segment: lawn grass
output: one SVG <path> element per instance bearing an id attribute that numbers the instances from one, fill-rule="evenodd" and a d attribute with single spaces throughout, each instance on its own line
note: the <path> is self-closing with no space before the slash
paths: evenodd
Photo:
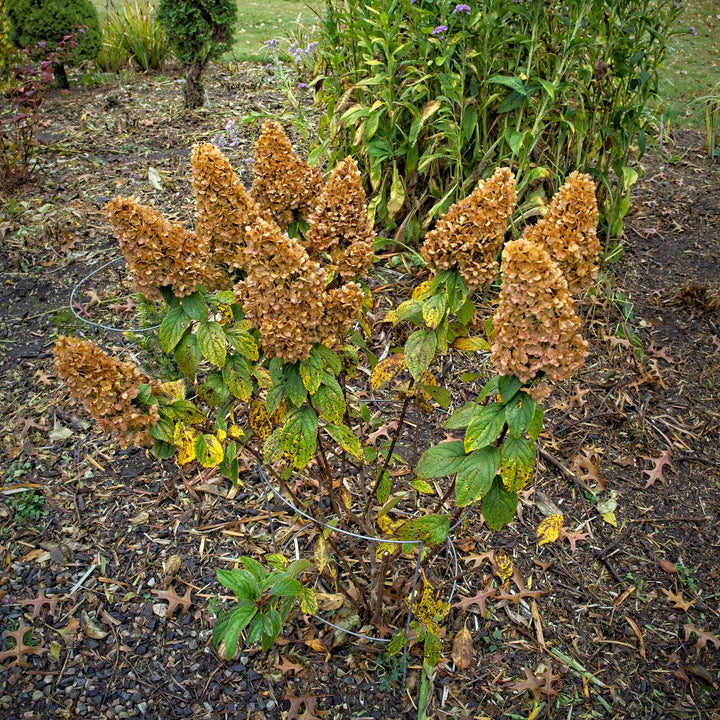
<path id="1" fill-rule="evenodd" d="M 716 0 L 684 0 L 685 10 L 680 19 L 683 32 L 671 41 L 672 51 L 666 60 L 660 87 L 660 102 L 656 111 L 663 113 L 666 124 L 687 127 L 704 128 L 703 103 L 696 100 L 713 92 L 720 97 L 720 2 Z M 691 27 L 696 33 L 696 37 L 692 35 Z"/>

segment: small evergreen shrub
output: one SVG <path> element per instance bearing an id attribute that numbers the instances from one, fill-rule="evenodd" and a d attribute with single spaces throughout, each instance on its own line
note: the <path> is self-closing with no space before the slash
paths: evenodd
<path id="1" fill-rule="evenodd" d="M 186 70 L 186 84 L 184 94 L 186 108 L 194 108 L 200 106 L 203 100 L 202 74 L 208 62 L 218 58 L 232 47 L 234 31 L 237 20 L 237 7 L 234 0 L 161 0 L 157 17 L 164 27 L 174 52 Z"/>
<path id="2" fill-rule="evenodd" d="M 102 39 L 99 18 L 91 0 L 6 0 L 6 12 L 10 27 L 9 39 L 18 48 L 26 48 L 43 42 L 47 51 L 53 51 L 62 40 L 71 35 L 76 38 L 78 46 L 65 62 L 78 63 L 95 58 L 101 49 Z M 54 66 L 56 82 L 62 87 L 69 87 L 63 61 Z"/>

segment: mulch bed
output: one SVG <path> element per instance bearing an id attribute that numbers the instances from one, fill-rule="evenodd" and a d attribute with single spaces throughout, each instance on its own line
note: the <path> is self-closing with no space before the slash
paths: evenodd
<path id="1" fill-rule="evenodd" d="M 3 475 L 0 479 L 0 631 L 0 715 L 7 720 L 57 718 L 234 718 L 291 720 L 414 717 L 421 658 L 412 655 L 405 689 L 398 662 L 371 643 L 342 641 L 316 620 L 297 617 L 268 655 L 250 646 L 229 662 L 221 661 L 210 641 L 214 612 L 225 596 L 214 572 L 243 554 L 263 558 L 271 540 L 258 479 L 248 467 L 237 490 L 208 473 L 184 477 L 172 462 L 159 463 L 140 449 L 121 449 L 97 431 L 54 378 L 50 349 L 57 333 L 92 333 L 67 307 L 71 291 L 88 273 L 119 254 L 101 208 L 115 194 L 134 194 L 174 219 L 192 224 L 189 155 L 193 143 L 214 138 L 233 117 L 241 129 L 238 145 L 224 149 L 243 181 L 250 183 L 257 123 L 238 124 L 247 114 L 283 111 L 283 96 L 259 67 L 213 68 L 207 86 L 212 108 L 184 113 L 178 77 L 123 77 L 92 90 L 76 89 L 47 99 L 40 165 L 32 184 L 0 197 L 0 257 L 2 264 L 0 339 Z M 720 167 L 706 158 L 699 133 L 683 132 L 647 158 L 625 230 L 623 259 L 603 271 L 597 291 L 581 305 L 592 353 L 585 368 L 548 402 L 536 481 L 522 493 L 521 511 L 511 526 L 492 534 L 472 514 L 456 532 L 462 574 L 445 627 L 444 656 L 435 679 L 431 712 L 438 718 L 720 718 L 720 450 L 719 443 Z M 566 531 L 558 542 L 538 547 L 535 532 L 543 517 L 557 508 L 564 514 Z M 128 357 L 143 355 L 143 340 L 100 330 L 95 338 Z M 463 626 L 472 634 L 474 660 L 461 672 L 452 661 L 452 640 Z M 501 552 L 511 559 L 515 575 L 501 588 L 495 574 Z M 383 300 L 389 304 L 408 291 L 402 274 Z M 602 517 L 603 501 L 615 498 L 616 527 Z M 92 296 L 82 296 L 78 312 L 97 313 Z M 440 420 L 430 420 L 426 434 L 442 433 Z M 449 381 L 473 366 L 450 368 Z"/>

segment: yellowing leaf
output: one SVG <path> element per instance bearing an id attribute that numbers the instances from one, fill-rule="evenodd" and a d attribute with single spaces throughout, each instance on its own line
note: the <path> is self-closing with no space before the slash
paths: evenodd
<path id="1" fill-rule="evenodd" d="M 222 443 L 227 437 L 227 432 L 224 430 L 220 428 L 219 427 L 216 431 L 216 435 L 218 440 Z"/>
<path id="2" fill-rule="evenodd" d="M 227 432 L 230 437 L 236 439 L 241 439 L 244 434 L 243 429 L 239 426 L 234 424 L 229 427 Z"/>
<path id="3" fill-rule="evenodd" d="M 504 585 L 513 575 L 514 569 L 512 561 L 508 555 L 503 550 L 496 550 L 492 559 L 492 566 L 495 573 Z"/>
<path id="4" fill-rule="evenodd" d="M 209 434 L 204 434 L 197 437 L 195 445 L 196 449 L 196 457 L 199 463 L 204 467 L 216 467 L 222 462 L 224 455 L 222 445 L 216 436 Z"/>
<path id="5" fill-rule="evenodd" d="M 404 369 L 405 365 L 405 360 L 403 354 L 393 354 L 377 363 L 371 374 L 370 385 L 372 390 L 376 390 L 382 387 Z"/>
<path id="6" fill-rule="evenodd" d="M 185 426 L 183 422 L 178 422 L 175 427 L 173 443 L 178 449 L 178 463 L 181 465 L 187 464 L 196 458 L 195 444 L 197 435 L 193 429 Z"/>
<path id="7" fill-rule="evenodd" d="M 184 379 L 180 379 L 175 381 L 161 384 L 160 388 L 164 395 L 169 398 L 173 402 L 185 399 L 186 388 Z"/>
<path id="8" fill-rule="evenodd" d="M 421 299 L 429 292 L 432 284 L 432 280 L 426 280 L 418 285 L 412 292 L 412 299 L 416 300 Z"/>
<path id="9" fill-rule="evenodd" d="M 490 350 L 490 344 L 482 338 L 478 337 L 458 337 L 451 344 L 452 347 L 465 352 L 488 351 Z"/>
<path id="10" fill-rule="evenodd" d="M 387 514 L 380 514 L 377 519 L 377 523 L 381 530 L 387 534 L 393 536 L 397 528 L 404 524 L 405 520 L 392 520 Z"/>
<path id="11" fill-rule="evenodd" d="M 261 440 L 265 441 L 271 434 L 273 430 L 273 425 L 264 403 L 257 399 L 252 400 L 248 417 L 248 421 L 251 429 Z"/>
<path id="12" fill-rule="evenodd" d="M 219 324 L 222 326 L 226 325 L 232 322 L 234 318 L 233 312 L 231 306 L 223 303 L 219 303 L 217 307 L 218 312 L 220 316 L 218 320 Z"/>
<path id="13" fill-rule="evenodd" d="M 564 516 L 561 514 L 552 514 L 547 517 L 541 522 L 536 531 L 539 545 L 541 546 L 548 543 L 555 542 L 559 537 L 561 529 L 564 523 Z"/>
<path id="14" fill-rule="evenodd" d="M 314 562 L 318 573 L 322 573 L 322 572 L 328 564 L 330 559 L 330 543 L 321 535 L 319 535 L 316 541 L 313 552 L 314 556 Z"/>
<path id="15" fill-rule="evenodd" d="M 605 513 L 601 514 L 601 517 L 608 523 L 617 528 L 617 521 L 615 513 L 612 511 Z"/>

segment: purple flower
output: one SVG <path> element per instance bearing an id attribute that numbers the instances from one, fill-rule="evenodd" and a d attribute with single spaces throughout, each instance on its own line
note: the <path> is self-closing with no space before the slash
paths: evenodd
<path id="1" fill-rule="evenodd" d="M 441 39 L 444 38 L 444 34 L 448 29 L 448 27 L 444 25 L 440 25 L 431 31 L 430 36 L 437 36 Z"/>
<path id="2" fill-rule="evenodd" d="M 303 82 L 299 82 L 301 83 L 298 83 L 298 89 L 306 89 L 310 86 L 309 85 Z"/>
<path id="3" fill-rule="evenodd" d="M 697 32 L 695 27 L 693 26 L 692 25 L 689 29 L 690 34 L 694 37 L 698 36 L 697 35 Z"/>
<path id="4" fill-rule="evenodd" d="M 270 49 L 275 49 L 277 48 L 279 44 L 279 40 L 277 39 L 270 39 L 265 42 L 266 46 Z"/>
<path id="5" fill-rule="evenodd" d="M 681 7 L 681 6 L 680 2 L 675 1 L 673 4 L 674 8 L 677 9 Z"/>
<path id="6" fill-rule="evenodd" d="M 462 3 L 455 6 L 453 13 L 454 14 L 462 13 L 471 14 L 472 10 L 470 6 L 466 4 Z"/>

